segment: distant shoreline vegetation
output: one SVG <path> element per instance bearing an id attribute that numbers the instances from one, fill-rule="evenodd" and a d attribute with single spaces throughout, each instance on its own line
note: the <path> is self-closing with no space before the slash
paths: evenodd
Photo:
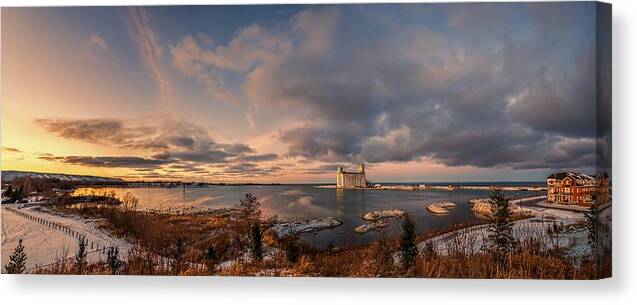
<path id="1" fill-rule="evenodd" d="M 28 171 L 6 170 L 2 170 L 2 183 L 8 183 L 17 178 L 22 178 L 28 176 L 32 178 L 49 179 L 64 181 L 75 182 L 85 186 L 93 183 L 106 186 L 110 183 L 116 186 L 133 187 L 137 184 L 178 185 L 180 186 L 185 185 L 203 186 L 212 185 L 232 186 L 273 185 L 332 185 L 336 182 L 272 182 L 268 183 L 252 182 L 214 182 L 192 181 L 166 180 L 126 180 L 119 178 L 104 177 L 89 175 L 81 175 L 58 173 L 51 173 Z M 389 181 L 374 181 L 370 184 L 393 185 L 419 185 L 446 186 L 450 185 L 465 186 L 469 186 L 473 185 L 480 186 L 541 186 L 546 185 L 546 181 L 540 181 L 407 181 L 403 182 Z"/>
<path id="2" fill-rule="evenodd" d="M 291 182 L 286 183 L 272 182 L 268 183 L 254 182 L 219 182 L 185 181 L 149 180 L 143 180 L 127 181 L 122 179 L 84 175 L 75 175 L 59 173 L 47 173 L 24 171 L 7 170 L 2 172 L 2 185 L 10 185 L 14 180 L 28 177 L 32 180 L 45 180 L 51 182 L 52 187 L 64 188 L 87 187 L 85 186 L 100 187 L 157 187 L 164 188 L 187 187 L 228 186 L 272 186 L 307 185 L 324 186 L 328 187 L 336 184 L 332 182 Z M 371 182 L 371 189 L 378 185 L 387 186 L 421 186 L 423 185 L 437 187 L 469 187 L 473 186 L 480 187 L 490 186 L 497 187 L 546 187 L 546 181 L 433 181 L 385 182 L 381 181 L 379 182 Z"/>

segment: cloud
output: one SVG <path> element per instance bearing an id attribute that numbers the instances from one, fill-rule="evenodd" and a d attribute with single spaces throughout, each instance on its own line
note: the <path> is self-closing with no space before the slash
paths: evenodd
<path id="1" fill-rule="evenodd" d="M 114 119 L 74 119 L 52 118 L 38 118 L 34 120 L 35 124 L 54 134 L 66 139 L 107 146 L 117 147 L 125 149 L 137 149 L 155 151 L 198 150 L 217 149 L 225 150 L 231 153 L 240 153 L 251 150 L 248 146 L 241 144 L 233 144 L 217 143 L 212 139 L 207 130 L 197 125 L 181 120 L 174 119 L 170 117 L 151 117 L 130 120 Z"/>
<path id="2" fill-rule="evenodd" d="M 596 133 L 596 124 L 597 104 L 596 87 L 595 70 L 595 49 L 591 49 L 579 59 L 572 71 L 559 71 L 559 74 L 547 73 L 544 78 L 511 98 L 507 109 L 512 118 L 537 130 L 559 133 L 567 135 L 593 137 Z"/>
<path id="3" fill-rule="evenodd" d="M 170 47 L 174 65 L 185 75 L 194 77 L 204 85 L 206 90 L 215 100 L 237 104 L 241 103 L 242 97 L 225 88 L 223 70 L 228 70 L 241 73 L 245 73 L 259 65 L 277 62 L 291 50 L 291 43 L 286 37 L 279 33 L 265 29 L 257 25 L 253 25 L 242 29 L 227 46 L 214 46 L 212 40 L 206 36 L 198 35 L 205 45 L 211 47 L 204 50 L 193 36 L 184 37 L 177 45 Z"/>
<path id="4" fill-rule="evenodd" d="M 294 115 L 301 123 L 281 131 L 277 139 L 288 146 L 288 156 L 328 162 L 403 162 L 424 158 L 450 166 L 505 167 L 520 169 L 592 166 L 590 156 L 594 153 L 595 123 L 595 50 L 590 36 L 585 34 L 592 24 L 582 12 L 593 6 L 575 5 L 565 13 L 549 10 L 530 14 L 516 6 L 506 6 L 503 12 L 491 12 L 488 6 L 479 6 L 480 15 L 491 16 L 486 20 L 471 18 L 467 11 L 473 6 L 453 5 L 441 12 L 447 19 L 449 32 L 442 32 L 432 27 L 375 18 L 383 13 L 369 7 L 363 10 L 330 8 L 305 10 L 291 19 L 289 29 L 276 37 L 281 41 L 291 41 L 292 48 L 273 56 L 256 59 L 250 54 L 267 54 L 268 49 L 254 43 L 249 52 L 232 46 L 217 46 L 216 50 L 233 50 L 233 58 L 246 58 L 240 62 L 221 56 L 219 52 L 199 50 L 198 59 L 210 54 L 214 59 L 196 61 L 202 69 L 238 71 L 244 73 L 243 93 L 260 108 L 268 109 L 284 115 L 287 109 L 295 109 Z M 511 29 L 512 18 L 528 21 Z M 554 21 L 561 18 L 571 20 L 569 25 Z M 469 36 L 468 27 L 476 27 Z M 259 27 L 260 34 L 269 32 Z M 235 39 L 242 40 L 240 32 Z"/>
<path id="5" fill-rule="evenodd" d="M 152 76 L 155 81 L 157 87 L 162 108 L 168 108 L 172 92 L 172 87 L 166 74 L 161 64 L 163 52 L 156 35 L 149 24 L 149 16 L 143 8 L 139 7 L 127 7 L 127 14 L 131 28 L 131 35 L 137 46 L 141 56 L 145 64 L 150 71 Z"/>
<path id="6" fill-rule="evenodd" d="M 184 161 L 202 162 L 211 163 L 224 163 L 228 162 L 227 158 L 234 155 L 227 152 L 221 150 L 201 149 L 201 150 L 165 152 L 158 154 L 152 156 L 157 159 L 168 160 L 174 159 Z"/>
<path id="7" fill-rule="evenodd" d="M 239 143 L 235 143 L 233 144 L 217 144 L 217 147 L 231 154 L 240 155 L 238 154 L 254 153 L 255 151 L 254 149 L 247 145 Z"/>
<path id="8" fill-rule="evenodd" d="M 171 162 L 167 160 L 150 159 L 141 157 L 129 156 L 101 156 L 97 157 L 85 156 L 40 156 L 39 158 L 43 160 L 75 165 L 80 165 L 92 167 L 123 168 L 157 168 L 163 165 Z"/>
<path id="9" fill-rule="evenodd" d="M 338 10 L 334 8 L 319 10 L 303 10 L 292 18 L 291 32 L 301 41 L 298 51 L 301 57 L 314 58 L 319 57 L 323 55 L 331 49 L 333 45 L 333 34 L 338 28 L 341 16 Z"/>
<path id="10" fill-rule="evenodd" d="M 251 168 L 250 164 L 277 160 L 278 155 L 272 153 L 258 154 L 254 148 L 242 143 L 219 143 L 212 138 L 208 131 L 200 126 L 181 120 L 176 120 L 169 117 L 153 117 L 131 120 L 103 119 L 58 119 L 44 118 L 36 119 L 34 122 L 49 132 L 66 139 L 90 143 L 107 147 L 116 147 L 129 150 L 141 150 L 144 156 L 137 157 L 117 156 L 94 157 L 90 156 L 56 156 L 49 154 L 40 154 L 40 159 L 55 162 L 96 167 L 115 167 L 158 170 L 163 174 L 189 170 L 193 174 L 208 174 L 214 171 L 219 175 L 236 175 L 252 176 L 260 174 L 271 174 L 279 170 L 275 168 Z"/>
<path id="11" fill-rule="evenodd" d="M 207 92 L 212 98 L 216 100 L 233 104 L 240 104 L 241 98 L 231 91 L 226 89 L 224 83 L 221 73 L 209 70 L 198 60 L 203 57 L 203 52 L 193 37 L 189 36 L 181 41 L 178 45 L 170 48 L 171 53 L 173 57 L 173 62 L 177 69 L 185 75 L 190 76 L 195 78 L 204 85 Z"/>
<path id="12" fill-rule="evenodd" d="M 97 144 L 103 144 L 120 143 L 127 138 L 136 137 L 134 129 L 128 129 L 123 127 L 122 122 L 118 120 L 106 119 L 75 120 L 53 119 L 38 118 L 40 119 L 34 119 L 34 123 L 44 128 L 48 131 L 67 139 L 79 140 L 90 143 Z"/>
<path id="13" fill-rule="evenodd" d="M 362 127 L 357 124 L 346 126 L 339 125 L 333 126 L 321 126 L 313 124 L 309 124 L 282 131 L 277 138 L 288 145 L 288 156 L 293 157 L 301 157 L 311 159 L 316 159 L 327 162 L 346 161 L 351 160 L 356 158 L 356 154 L 360 151 L 361 145 L 358 139 L 366 132 Z"/>
<path id="14" fill-rule="evenodd" d="M 92 33 L 89 35 L 89 39 L 90 43 L 102 49 L 103 51 L 108 52 L 110 51 L 109 46 L 105 39 L 98 34 L 94 33 Z"/>
<path id="15" fill-rule="evenodd" d="M 24 151 L 18 150 L 20 149 L 10 147 L 2 146 L 2 152 L 7 153 L 21 153 Z"/>
<path id="16" fill-rule="evenodd" d="M 333 174 L 336 172 L 339 167 L 347 168 L 347 164 L 323 164 L 318 166 L 310 168 L 304 170 L 305 173 L 310 174 L 324 174 L 328 173 Z"/>
<path id="17" fill-rule="evenodd" d="M 273 176 L 279 174 L 282 170 L 282 168 L 276 166 L 264 167 L 258 164 L 254 163 L 245 162 L 243 163 L 235 163 L 229 164 L 221 170 L 222 175 L 227 177 L 238 178 L 253 178 L 269 176 Z"/>
<path id="18" fill-rule="evenodd" d="M 256 162 L 273 161 L 278 159 L 278 155 L 273 153 L 268 153 L 270 154 L 265 154 L 247 155 L 241 156 L 239 157 L 234 159 L 234 161 L 249 162 Z"/>
<path id="19" fill-rule="evenodd" d="M 46 119 L 35 123 L 64 138 L 129 149 L 144 149 L 146 159 L 168 162 L 163 167 L 174 165 L 240 177 L 276 174 L 281 168 L 263 165 L 288 157 L 299 163 L 329 164 L 307 169 L 308 174 L 334 170 L 335 164 L 401 162 L 421 160 L 457 167 L 532 169 L 558 169 L 592 167 L 600 154 L 609 155 L 610 139 L 596 133 L 596 83 L 610 83 L 610 73 L 596 80 L 597 50 L 595 44 L 595 5 L 586 3 L 564 4 L 504 5 L 493 11 L 493 4 L 459 4 L 451 6 L 409 5 L 400 10 L 392 6 L 322 6 L 302 11 L 282 23 L 252 24 L 237 29 L 234 36 L 222 43 L 201 33 L 186 35 L 169 48 L 173 65 L 186 77 L 196 80 L 215 101 L 224 101 L 245 108 L 246 121 L 254 128 L 261 117 L 276 117 L 289 123 L 278 131 L 275 139 L 288 149 L 280 155 L 258 152 L 243 143 L 217 143 L 202 127 L 177 120 L 156 124 L 112 120 L 76 121 Z M 169 85 L 161 67 L 162 51 L 142 9 L 131 8 L 129 12 L 133 37 L 161 92 L 166 93 Z M 604 142 L 606 148 L 595 144 Z"/>
<path id="20" fill-rule="evenodd" d="M 256 66 L 265 63 L 276 61 L 286 56 L 291 50 L 291 41 L 284 34 L 261 27 L 257 25 L 251 25 L 240 30 L 234 38 L 229 42 L 227 46 L 217 46 L 210 49 L 203 49 L 199 46 L 194 37 L 190 36 L 185 37 L 180 43 L 170 49 L 176 66 L 186 73 L 191 74 L 196 74 L 203 72 L 204 64 L 224 69 L 240 72 L 247 72 Z"/>

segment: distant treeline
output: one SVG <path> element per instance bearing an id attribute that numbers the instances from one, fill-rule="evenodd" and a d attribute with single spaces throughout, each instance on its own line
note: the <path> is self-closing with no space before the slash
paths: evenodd
<path id="1" fill-rule="evenodd" d="M 124 182 L 118 183 L 114 181 L 107 182 L 93 181 L 77 181 L 63 180 L 55 178 L 37 178 L 29 176 L 25 176 L 21 177 L 17 177 L 5 183 L 3 180 L 3 187 L 7 190 L 3 193 L 2 200 L 3 203 L 9 203 L 18 202 L 24 199 L 34 193 L 46 197 L 50 197 L 56 195 L 56 191 L 60 191 L 71 190 L 81 186 L 91 186 L 124 185 Z"/>

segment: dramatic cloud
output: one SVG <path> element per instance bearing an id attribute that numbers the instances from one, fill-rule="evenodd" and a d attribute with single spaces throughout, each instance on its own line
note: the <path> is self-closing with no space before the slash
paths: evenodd
<path id="1" fill-rule="evenodd" d="M 80 156 L 66 156 L 62 157 L 54 156 L 40 156 L 40 159 L 56 162 L 77 165 L 96 167 L 112 167 L 135 168 L 156 168 L 162 165 L 167 164 L 170 162 L 165 160 L 150 159 L 139 157 L 115 156 L 102 156 L 98 157 Z"/>
<path id="2" fill-rule="evenodd" d="M 225 46 L 205 47 L 189 35 L 171 50 L 175 64 L 186 74 L 222 78 L 224 70 L 243 74 L 242 95 L 261 109 L 268 109 L 281 115 L 291 114 L 303 122 L 282 130 L 277 139 L 289 147 L 287 156 L 327 162 L 403 162 L 424 158 L 450 166 L 507 167 L 518 169 L 550 168 L 555 169 L 594 166 L 596 127 L 595 108 L 595 50 L 593 36 L 586 34 L 594 30 L 593 6 L 582 6 L 567 10 L 544 9 L 543 4 L 534 10 L 522 10 L 516 5 L 501 6 L 502 11 L 493 11 L 489 5 L 469 4 L 440 9 L 445 23 L 442 29 L 409 22 L 432 17 L 428 14 L 418 16 L 418 9 L 405 14 L 405 20 L 387 19 L 382 6 L 362 9 L 333 7 L 302 11 L 292 18 L 286 30 L 271 30 L 255 25 L 242 30 Z M 563 33 L 565 28 L 578 32 L 569 36 Z"/>
<path id="3" fill-rule="evenodd" d="M 233 155 L 253 152 L 252 148 L 246 145 L 238 143 L 233 144 L 217 143 L 212 139 L 207 130 L 197 125 L 181 120 L 176 120 L 169 117 L 154 117 L 145 119 L 124 120 L 112 119 L 84 119 L 80 120 L 70 119 L 35 119 L 35 123 L 50 132 L 63 138 L 107 146 L 111 146 L 126 149 L 138 149 L 158 152 L 195 151 L 203 152 L 211 150 L 221 150 Z"/>
<path id="4" fill-rule="evenodd" d="M 85 9 L 65 16 L 69 20 L 42 23 L 42 27 L 17 17 L 13 22 L 33 35 L 15 35 L 14 62 L 31 63 L 30 70 L 17 65 L 9 86 L 14 95 L 7 110 L 12 113 L 34 107 L 31 123 L 17 118 L 7 125 L 5 144 L 2 151 L 8 167 L 78 165 L 74 170 L 134 177 L 250 181 L 264 175 L 263 181 L 328 181 L 339 164 L 351 168 L 354 163 L 365 162 L 386 180 L 449 178 L 491 179 L 503 173 L 516 179 L 537 178 L 548 172 L 610 166 L 612 141 L 610 132 L 611 70 L 610 38 L 601 30 L 595 3 L 569 3 L 342 5 L 263 7 L 264 14 L 243 14 L 249 9 L 220 7 L 191 14 L 200 8 L 115 8 L 104 11 L 124 16 L 124 24 L 106 29 L 86 24 Z M 41 148 L 54 154 L 37 153 L 22 139 L 11 138 L 27 133 L 33 143 L 52 143 L 50 136 L 58 137 L 63 147 Z M 65 33 L 61 25 L 90 29 L 67 36 L 76 45 L 51 45 L 60 39 L 46 33 Z M 31 50 L 40 45 L 52 46 L 48 57 Z M 89 101 L 94 108 L 69 107 L 79 101 Z M 63 78 L 56 80 L 54 75 L 71 66 Z M 28 82 L 39 76 L 52 81 Z M 43 91 L 50 97 L 41 104 Z M 159 109 L 148 106 L 155 100 Z"/>
<path id="5" fill-rule="evenodd" d="M 35 119 L 34 122 L 48 131 L 56 134 L 63 138 L 82 141 L 95 144 L 104 144 L 121 143 L 127 139 L 139 137 L 144 132 L 131 128 L 124 128 L 121 121 L 117 120 L 98 119 L 86 120 L 43 119 Z"/>
<path id="6" fill-rule="evenodd" d="M 224 167 L 231 174 L 236 175 L 240 168 L 225 167 L 232 163 L 257 162 L 265 162 L 277 160 L 278 156 L 272 153 L 258 154 L 254 148 L 242 143 L 218 143 L 210 135 L 206 129 L 194 124 L 165 117 L 133 120 L 97 119 L 74 120 L 70 119 L 36 119 L 35 123 L 50 132 L 66 139 L 85 142 L 108 147 L 118 147 L 123 149 L 142 150 L 147 157 L 109 156 L 56 156 L 49 154 L 42 154 L 39 158 L 44 160 L 69 164 L 97 167 L 119 167 L 123 168 L 161 170 L 165 173 L 174 173 L 178 170 L 192 169 L 204 174 L 215 170 L 220 174 L 224 174 Z M 259 169 L 254 172 L 266 172 Z M 244 166 L 243 169 L 247 171 L 248 167 Z M 222 166 L 214 168 L 215 164 Z"/>

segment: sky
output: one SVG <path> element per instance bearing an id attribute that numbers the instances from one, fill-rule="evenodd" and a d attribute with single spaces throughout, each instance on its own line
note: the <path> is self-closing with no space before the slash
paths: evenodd
<path id="1" fill-rule="evenodd" d="M 2 170 L 19 170 L 119 177 L 127 180 L 156 179 L 220 182 L 333 182 L 338 165 L 353 169 L 360 162 L 367 164 L 368 179 L 379 182 L 492 181 L 543 181 L 551 172 L 569 170 L 593 173 L 601 155 L 610 155 L 610 132 L 600 132 L 606 122 L 598 120 L 598 98 L 610 104 L 610 90 L 596 90 L 598 82 L 610 89 L 610 74 L 597 73 L 599 55 L 610 50 L 597 50 L 596 37 L 606 38 L 604 30 L 596 32 L 596 5 L 589 2 L 565 3 L 483 3 L 461 4 L 325 5 L 2 8 Z"/>

